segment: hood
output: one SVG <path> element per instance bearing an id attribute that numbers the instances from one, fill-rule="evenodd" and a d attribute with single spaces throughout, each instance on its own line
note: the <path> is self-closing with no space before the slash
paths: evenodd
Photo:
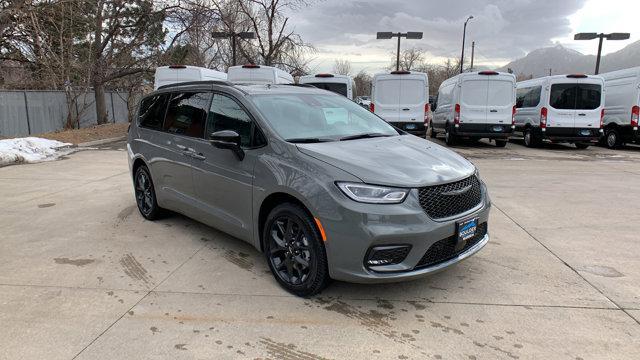
<path id="1" fill-rule="evenodd" d="M 474 173 L 475 169 L 474 165 L 456 153 L 432 142 L 410 135 L 397 136 L 311 144 L 297 144 L 298 149 L 303 153 L 330 164 L 343 170 L 359 178 L 365 183 L 383 185 L 405 187 L 422 187 L 454 181 L 467 177 Z"/>

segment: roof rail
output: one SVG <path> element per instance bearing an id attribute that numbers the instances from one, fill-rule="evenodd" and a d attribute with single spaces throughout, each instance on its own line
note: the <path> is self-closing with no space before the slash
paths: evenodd
<path id="1" fill-rule="evenodd" d="M 157 90 L 165 89 L 168 88 L 184 86 L 199 85 L 218 85 L 233 86 L 234 84 L 228 81 L 220 80 L 203 80 L 199 81 L 195 81 L 179 82 L 160 86 Z"/>

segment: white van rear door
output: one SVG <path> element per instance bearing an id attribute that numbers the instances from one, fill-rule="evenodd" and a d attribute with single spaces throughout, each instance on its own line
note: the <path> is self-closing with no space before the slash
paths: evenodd
<path id="1" fill-rule="evenodd" d="M 487 103 L 487 115 L 486 122 L 489 124 L 511 125 L 513 107 L 515 99 L 514 100 L 515 85 L 513 81 L 509 80 L 495 79 L 491 78 L 488 82 Z"/>
<path id="2" fill-rule="evenodd" d="M 374 112 L 388 122 L 397 122 L 399 117 L 400 88 L 401 80 L 396 78 L 383 78 L 377 80 L 375 86 L 375 93 L 373 101 L 375 107 Z"/>
<path id="3" fill-rule="evenodd" d="M 466 79 L 462 82 L 460 92 L 460 100 L 459 100 L 461 109 L 460 114 L 460 122 L 469 124 L 482 124 L 487 122 L 487 116 L 488 80 L 484 77 L 475 77 Z"/>
<path id="4" fill-rule="evenodd" d="M 569 79 L 563 80 L 562 81 L 553 83 L 550 84 L 549 98 L 549 104 L 547 120 L 547 127 L 573 128 L 575 124 L 575 102 L 577 81 Z"/>
<path id="5" fill-rule="evenodd" d="M 399 122 L 416 122 L 423 123 L 425 114 L 425 105 L 428 101 L 427 96 L 427 85 L 423 79 L 419 78 L 414 78 L 403 76 L 401 82 L 399 104 Z"/>
<path id="6" fill-rule="evenodd" d="M 577 92 L 576 109 L 574 119 L 574 127 L 579 128 L 588 128 L 599 129 L 600 124 L 601 110 L 603 100 L 602 91 L 602 81 L 599 79 L 588 79 L 578 79 L 577 84 Z"/>

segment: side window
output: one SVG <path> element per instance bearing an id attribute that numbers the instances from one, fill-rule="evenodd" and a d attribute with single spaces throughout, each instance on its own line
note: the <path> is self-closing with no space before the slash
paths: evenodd
<path id="1" fill-rule="evenodd" d="M 516 94 L 516 105 L 515 103 L 516 108 L 523 108 L 525 103 L 525 99 L 529 89 L 527 88 L 518 88 Z"/>
<path id="2" fill-rule="evenodd" d="M 525 106 L 528 107 L 537 107 L 539 104 L 541 96 L 541 92 L 542 88 L 541 86 L 535 86 L 537 87 L 530 88 L 527 94 L 527 96 L 525 102 Z"/>
<path id="3" fill-rule="evenodd" d="M 227 96 L 215 93 L 213 97 L 209 111 L 208 119 L 206 129 L 207 138 L 212 133 L 224 130 L 232 130 L 236 132 L 241 136 L 241 147 L 250 147 L 263 145 L 265 142 L 264 138 L 247 113 L 235 100 Z"/>
<path id="4" fill-rule="evenodd" d="M 139 117 L 139 126 L 156 130 L 161 130 L 165 113 L 168 94 L 159 94 L 145 98 L 141 102 L 138 117 Z"/>
<path id="5" fill-rule="evenodd" d="M 575 109 L 576 103 L 576 91 L 577 89 L 576 84 L 566 83 L 561 83 L 557 84 L 553 84 L 551 87 L 550 96 L 550 106 L 556 109 L 568 109 L 572 110 Z"/>
<path id="6" fill-rule="evenodd" d="M 170 133 L 202 138 L 204 133 L 204 129 L 211 93 L 205 92 L 182 92 L 171 95 L 163 130 Z"/>

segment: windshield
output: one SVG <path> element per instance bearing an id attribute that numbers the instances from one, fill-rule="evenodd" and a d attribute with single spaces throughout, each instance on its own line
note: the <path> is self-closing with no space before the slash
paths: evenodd
<path id="1" fill-rule="evenodd" d="M 252 98 L 254 103 L 266 120 L 277 133 L 285 139 L 314 139 L 337 140 L 355 135 L 370 134 L 376 134 L 380 136 L 391 136 L 399 134 L 397 130 L 383 120 L 351 101 L 343 97 L 334 95 L 300 94 L 275 94 L 273 95 L 257 95 Z"/>
<path id="2" fill-rule="evenodd" d="M 320 83 L 309 82 L 308 84 L 318 88 L 330 91 L 344 96 L 348 96 L 347 88 L 347 84 L 343 83 L 338 83 L 318 82 Z"/>

